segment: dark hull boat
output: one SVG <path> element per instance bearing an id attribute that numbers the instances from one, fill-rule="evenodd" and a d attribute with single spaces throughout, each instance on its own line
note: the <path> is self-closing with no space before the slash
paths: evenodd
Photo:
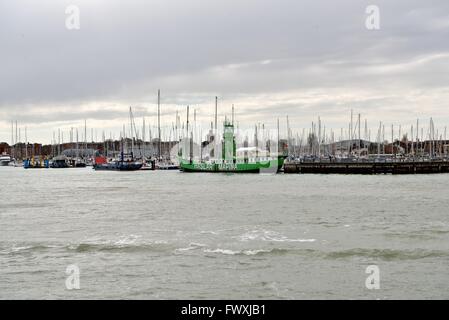
<path id="1" fill-rule="evenodd" d="M 69 168 L 69 161 L 67 157 L 62 155 L 54 158 L 53 159 L 50 164 L 50 167 L 53 168 Z"/>
<path id="2" fill-rule="evenodd" d="M 103 164 L 95 164 L 93 168 L 96 170 L 101 170 L 120 171 L 133 171 L 140 170 L 142 167 L 142 163 L 136 162 L 125 162 L 117 161 L 115 162 Z"/>
<path id="3" fill-rule="evenodd" d="M 113 171 L 134 171 L 142 169 L 143 164 L 142 162 L 134 161 L 131 153 L 131 159 L 125 159 L 125 154 L 122 153 L 120 159 L 115 161 L 109 162 L 108 163 L 104 157 L 98 157 L 95 159 L 95 163 L 93 167 L 94 170 Z"/>
<path id="4" fill-rule="evenodd" d="M 60 160 L 56 160 L 58 161 L 53 161 L 51 164 L 51 168 L 69 168 L 69 166 L 67 162 Z"/>
<path id="5" fill-rule="evenodd" d="M 87 165 L 84 159 L 76 158 L 74 159 L 70 159 L 69 162 L 70 167 L 75 168 L 85 168 Z"/>
<path id="6" fill-rule="evenodd" d="M 77 168 L 86 168 L 87 164 L 86 166 L 86 163 L 78 162 L 76 163 L 75 163 L 74 167 Z"/>

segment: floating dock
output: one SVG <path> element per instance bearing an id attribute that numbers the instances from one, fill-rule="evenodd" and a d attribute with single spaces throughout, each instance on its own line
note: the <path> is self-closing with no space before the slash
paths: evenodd
<path id="1" fill-rule="evenodd" d="M 289 174 L 295 173 L 302 174 L 421 174 L 444 173 L 449 173 L 449 161 L 416 161 L 394 162 L 306 162 L 293 161 L 284 163 L 284 173 Z"/>

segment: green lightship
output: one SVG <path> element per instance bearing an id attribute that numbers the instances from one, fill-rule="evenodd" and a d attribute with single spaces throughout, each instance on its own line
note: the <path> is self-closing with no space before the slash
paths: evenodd
<path id="1" fill-rule="evenodd" d="M 283 167 L 285 156 L 283 155 L 269 156 L 259 156 L 257 150 L 255 156 L 249 156 L 249 150 L 252 148 L 244 148 L 244 156 L 237 156 L 236 144 L 233 124 L 226 122 L 224 124 L 224 132 L 222 144 L 222 157 L 219 159 L 214 159 L 206 161 L 194 161 L 190 155 L 189 159 L 180 158 L 180 170 L 186 172 L 216 172 L 239 173 L 277 173 Z"/>

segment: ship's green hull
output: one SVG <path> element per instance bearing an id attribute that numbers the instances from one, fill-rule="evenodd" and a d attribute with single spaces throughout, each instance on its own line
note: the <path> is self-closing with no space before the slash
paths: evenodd
<path id="1" fill-rule="evenodd" d="M 262 161 L 250 163 L 214 163 L 216 164 L 201 162 L 191 162 L 185 159 L 181 159 L 180 164 L 180 170 L 186 172 L 216 172 L 239 173 L 256 173 L 265 172 L 276 173 L 282 168 L 284 161 L 284 157 L 278 157 L 280 158 L 267 161 Z"/>

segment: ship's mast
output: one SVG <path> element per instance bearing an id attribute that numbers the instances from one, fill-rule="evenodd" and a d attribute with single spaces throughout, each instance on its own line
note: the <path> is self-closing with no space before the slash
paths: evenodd
<path id="1" fill-rule="evenodd" d="M 18 123 L 16 119 L 16 123 L 15 121 L 16 125 L 15 134 L 15 143 L 17 146 L 18 140 Z M 16 158 L 18 153 L 17 150 L 15 150 L 16 156 Z"/>
<path id="2" fill-rule="evenodd" d="M 256 123 L 255 128 L 255 133 L 254 140 L 255 138 L 256 158 L 256 163 L 258 160 L 258 155 L 259 157 L 258 150 L 259 150 L 258 143 L 258 128 Z"/>
<path id="3" fill-rule="evenodd" d="M 216 149 L 217 151 L 218 144 L 217 146 L 218 132 L 218 98 L 219 97 L 215 96 L 215 108 L 214 121 L 215 121 L 213 130 L 213 147 L 210 151 L 210 156 L 216 158 L 217 154 Z M 211 122 L 211 126 L 212 128 L 212 124 Z"/>
<path id="4" fill-rule="evenodd" d="M 84 132 L 85 131 L 84 135 L 85 141 L 85 149 L 84 154 L 87 158 L 87 120 L 85 120 L 85 128 Z"/>
<path id="5" fill-rule="evenodd" d="M 55 155 L 55 143 L 56 145 L 55 131 L 53 131 L 52 139 L 52 143 L 51 147 L 52 151 L 52 157 L 56 156 Z"/>
<path id="6" fill-rule="evenodd" d="M 145 117 L 143 117 L 142 129 L 142 133 L 143 149 L 143 156 L 142 160 L 145 160 L 146 142 L 145 141 L 146 136 L 146 132 Z"/>
<path id="7" fill-rule="evenodd" d="M 15 157 L 13 148 L 14 144 L 14 123 L 15 122 L 11 121 L 11 155 L 14 159 Z"/>
<path id="8" fill-rule="evenodd" d="M 391 128 L 391 143 L 392 147 L 391 154 L 393 155 L 395 154 L 394 149 L 394 126 L 392 123 Z"/>
<path id="9" fill-rule="evenodd" d="M 280 143 L 280 139 L 279 135 L 280 133 L 279 118 L 277 120 L 277 140 L 278 150 L 278 154 L 279 156 Z"/>
<path id="10" fill-rule="evenodd" d="M 134 138 L 133 125 L 132 112 L 132 108 L 130 105 L 129 112 L 130 130 L 131 147 L 131 151 L 132 159 L 134 156 Z"/>
<path id="11" fill-rule="evenodd" d="M 216 95 L 215 100 L 215 129 L 214 127 L 216 133 L 217 131 L 217 125 L 218 119 L 217 120 L 218 115 L 217 117 L 218 109 L 218 98 Z"/>
<path id="12" fill-rule="evenodd" d="M 77 162 L 80 157 L 79 154 L 79 141 L 78 132 L 78 128 L 76 128 L 76 154 Z"/>
<path id="13" fill-rule="evenodd" d="M 290 127 L 288 114 L 286 118 L 287 124 L 287 142 L 288 146 L 287 147 L 287 152 L 289 156 L 290 153 L 290 142 L 291 144 L 290 137 Z"/>
<path id="14" fill-rule="evenodd" d="M 417 153 L 420 152 L 419 147 L 419 119 L 417 119 L 416 134 L 416 141 Z"/>
<path id="15" fill-rule="evenodd" d="M 353 129 L 354 131 L 353 124 L 353 111 L 351 108 L 351 114 L 350 131 L 350 151 L 352 151 L 353 141 Z"/>
<path id="16" fill-rule="evenodd" d="M 121 158 L 120 158 L 123 163 L 124 158 L 125 146 L 124 144 L 126 143 L 126 136 L 125 125 L 123 125 L 123 131 L 121 135 L 121 141 L 122 139 L 121 148 Z M 128 147 L 127 145 L 126 148 Z"/>
<path id="17" fill-rule="evenodd" d="M 318 117 L 318 158 L 320 162 L 321 160 L 321 139 L 322 141 L 321 132 L 321 119 L 322 118 Z"/>
<path id="18" fill-rule="evenodd" d="M 192 145 L 190 140 L 189 129 L 189 106 L 187 106 L 187 115 L 186 130 L 186 134 L 187 140 L 189 144 L 189 161 L 191 164 L 192 160 L 192 154 L 191 145 Z"/>
<path id="19" fill-rule="evenodd" d="M 28 159 L 28 149 L 27 151 L 28 147 L 27 130 L 27 127 L 25 127 L 25 147 L 26 155 L 26 159 Z"/>
<path id="20" fill-rule="evenodd" d="M 358 117 L 358 154 L 359 152 L 358 156 L 360 157 L 361 151 L 361 115 L 359 112 Z"/>
<path id="21" fill-rule="evenodd" d="M 178 140 L 179 140 L 178 131 L 179 123 L 179 119 L 178 110 L 176 110 L 175 129 L 175 139 Z"/>
<path id="22" fill-rule="evenodd" d="M 161 157 L 161 136 L 160 119 L 160 89 L 158 89 L 158 158 L 160 161 Z"/>

